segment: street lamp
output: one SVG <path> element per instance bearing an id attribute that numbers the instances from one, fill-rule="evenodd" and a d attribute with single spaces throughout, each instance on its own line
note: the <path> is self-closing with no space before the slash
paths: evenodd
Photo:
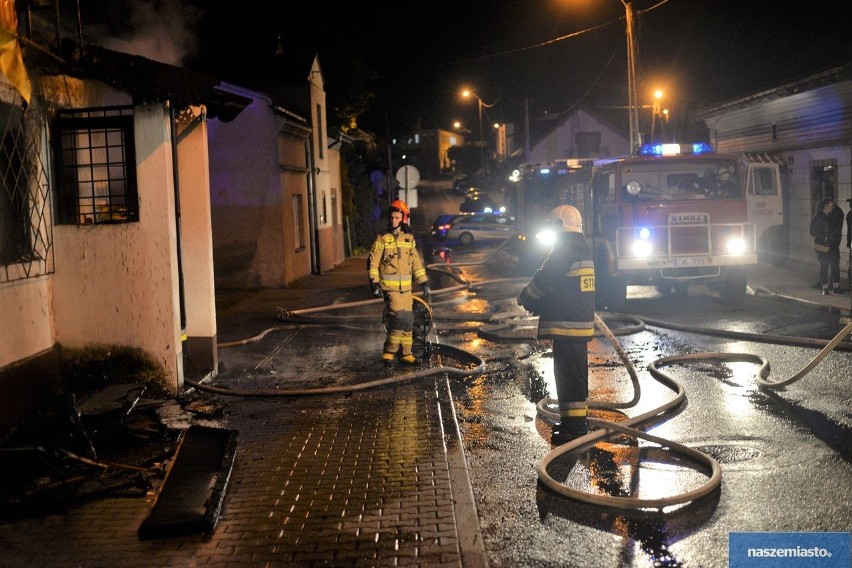
<path id="1" fill-rule="evenodd" d="M 483 121 L 483 108 L 490 108 L 497 104 L 497 100 L 490 104 L 486 103 L 473 91 L 467 89 L 462 92 L 462 96 L 466 98 L 475 97 L 478 104 L 479 126 L 479 144 L 481 151 L 481 166 L 485 166 L 487 156 L 486 155 L 486 145 L 484 140 Z"/>
<path id="2" fill-rule="evenodd" d="M 660 121 L 660 129 L 661 137 L 664 136 L 662 118 L 663 120 L 660 103 L 663 93 L 659 89 L 654 92 L 654 98 L 652 108 L 651 138 L 650 142 L 654 144 L 655 138 L 655 127 L 658 117 Z"/>
<path id="3" fill-rule="evenodd" d="M 494 106 L 496 102 L 489 104 L 485 103 L 475 92 L 466 89 L 462 92 L 462 96 L 466 98 L 474 97 L 477 101 L 478 105 L 479 131 L 479 138 L 480 144 L 484 146 L 483 116 L 483 107 L 490 108 Z"/>

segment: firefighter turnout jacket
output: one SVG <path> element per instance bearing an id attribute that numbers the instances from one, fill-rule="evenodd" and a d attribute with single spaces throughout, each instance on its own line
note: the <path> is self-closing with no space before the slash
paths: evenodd
<path id="1" fill-rule="evenodd" d="M 411 292 L 413 283 L 424 284 L 429 283 L 425 267 L 417 249 L 414 236 L 406 224 L 401 224 L 397 230 L 388 230 L 378 235 L 372 246 L 369 261 L 368 276 L 371 283 L 379 283 L 384 292 Z"/>
<path id="2" fill-rule="evenodd" d="M 595 283 L 594 265 L 583 233 L 563 232 L 558 235 L 558 240 L 550 254 L 518 297 L 519 304 L 532 313 L 539 315 L 538 338 L 543 339 L 560 339 L 587 342 L 594 337 Z"/>

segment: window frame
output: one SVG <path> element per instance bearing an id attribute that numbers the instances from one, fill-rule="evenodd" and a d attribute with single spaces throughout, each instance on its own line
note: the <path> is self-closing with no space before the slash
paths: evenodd
<path id="1" fill-rule="evenodd" d="M 56 223 L 66 225 L 88 225 L 121 224 L 139 221 L 139 203 L 136 167 L 133 106 L 128 106 L 59 110 L 53 121 L 53 153 L 56 176 Z"/>

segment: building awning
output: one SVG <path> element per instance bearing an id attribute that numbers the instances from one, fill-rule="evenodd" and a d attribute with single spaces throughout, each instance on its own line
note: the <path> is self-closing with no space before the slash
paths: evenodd
<path id="1" fill-rule="evenodd" d="M 116 89 L 130 94 L 135 104 L 159 103 L 170 102 L 177 111 L 196 105 L 205 105 L 208 118 L 217 118 L 223 122 L 229 122 L 251 103 L 252 99 L 217 88 L 221 81 L 216 77 L 159 62 L 139 56 L 115 51 L 98 46 L 81 47 L 67 44 L 62 52 L 71 54 L 67 60 L 54 57 L 33 57 L 32 63 L 37 63 L 41 75 L 66 74 L 77 78 L 98 80 Z"/>

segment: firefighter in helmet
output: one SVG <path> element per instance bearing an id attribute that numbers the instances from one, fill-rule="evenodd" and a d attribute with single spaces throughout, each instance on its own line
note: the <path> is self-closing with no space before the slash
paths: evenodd
<path id="1" fill-rule="evenodd" d="M 555 445 L 563 444 L 587 433 L 588 383 L 588 344 L 594 336 L 595 294 L 595 272 L 588 245 L 582 230 L 582 217 L 578 209 L 570 205 L 560 205 L 547 215 L 552 228 L 558 232 L 552 251 L 520 294 L 518 303 L 533 314 L 539 315 L 538 339 L 552 339 L 555 384 L 560 418 L 552 427 L 551 443 Z"/>
<path id="2" fill-rule="evenodd" d="M 369 258 L 368 275 L 373 294 L 378 297 L 384 297 L 390 317 L 382 358 L 385 367 L 394 367 L 397 359 L 406 364 L 415 365 L 419 362 L 412 352 L 414 320 L 412 282 L 418 283 L 422 290 L 423 299 L 429 301 L 431 293 L 425 267 L 417 249 L 414 236 L 408 224 L 409 208 L 402 200 L 395 200 L 389 205 L 388 228 L 377 236 L 372 246 Z"/>

